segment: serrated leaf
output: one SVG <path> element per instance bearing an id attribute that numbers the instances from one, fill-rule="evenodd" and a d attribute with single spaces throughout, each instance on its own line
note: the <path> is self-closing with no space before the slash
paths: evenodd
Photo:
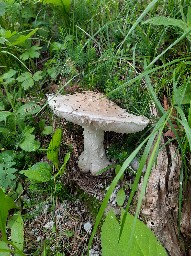
<path id="1" fill-rule="evenodd" d="M 40 107 L 40 106 L 35 103 L 31 102 L 27 103 L 23 105 L 17 110 L 17 114 L 24 116 L 34 115 L 35 114 L 39 112 L 41 108 Z"/>
<path id="2" fill-rule="evenodd" d="M 34 181 L 41 182 L 45 182 L 49 181 L 52 177 L 52 166 L 45 162 L 39 162 L 32 166 L 30 169 L 21 171 L 20 173 L 23 174 L 31 180 Z"/>
<path id="3" fill-rule="evenodd" d="M 9 210 L 14 209 L 12 208 L 17 208 L 12 198 L 6 195 L 5 194 L 1 188 L 0 189 L 0 207 L 1 205 L 0 210 L 0 228 L 2 235 L 2 239 L 5 240 L 6 240 L 6 223 L 8 215 Z"/>
<path id="4" fill-rule="evenodd" d="M 17 172 L 17 169 L 9 166 L 7 163 L 7 165 L 2 163 L 0 163 L 0 187 L 6 190 L 11 187 L 12 187 L 13 183 L 14 180 L 16 179 L 15 172 Z"/>
<path id="5" fill-rule="evenodd" d="M 38 81 L 42 79 L 43 78 L 42 75 L 42 71 L 38 71 L 34 73 L 33 77 L 34 81 Z"/>
<path id="6" fill-rule="evenodd" d="M 58 157 L 59 149 L 61 142 L 62 136 L 62 132 L 60 128 L 57 128 L 50 142 L 47 152 L 47 158 L 54 164 L 57 169 L 58 169 L 59 162 Z"/>
<path id="7" fill-rule="evenodd" d="M 29 152 L 33 152 L 37 150 L 38 148 L 39 150 L 40 145 L 39 141 L 36 141 L 35 139 L 35 135 L 31 134 L 27 134 L 29 133 L 25 134 L 24 139 L 25 140 L 21 143 L 19 145 L 22 150 Z"/>
<path id="8" fill-rule="evenodd" d="M 123 188 L 121 188 L 118 192 L 116 197 L 116 201 L 118 205 L 118 206 L 122 206 L 124 203 L 126 197 L 125 192 Z"/>
<path id="9" fill-rule="evenodd" d="M 8 226 L 11 230 L 11 242 L 21 251 L 23 251 L 24 239 L 24 228 L 23 221 L 22 217 L 20 213 L 17 213 L 12 216 L 13 217 L 9 220 L 8 225 Z M 14 254 L 17 255 L 19 254 Z"/>
<path id="10" fill-rule="evenodd" d="M 28 59 L 38 58 L 40 55 L 39 50 L 42 48 L 38 46 L 33 46 L 27 50 L 21 55 L 20 54 L 20 58 L 24 61 Z"/>
<path id="11" fill-rule="evenodd" d="M 8 116 L 13 115 L 13 113 L 8 111 L 0 111 L 0 122 L 4 121 L 5 123 L 6 121 Z"/>
<path id="12" fill-rule="evenodd" d="M 12 69 L 10 69 L 10 70 L 2 75 L 2 80 L 3 78 L 4 82 L 8 84 L 13 82 L 14 81 L 15 81 L 14 75 L 18 72 Z"/>
<path id="13" fill-rule="evenodd" d="M 28 88 L 33 87 L 34 83 L 34 81 L 32 77 L 32 74 L 29 72 L 25 72 L 21 74 L 17 79 L 18 82 L 21 82 L 21 86 L 23 87 L 24 90 L 30 89 Z"/>
<path id="14" fill-rule="evenodd" d="M 159 17 L 154 17 L 145 21 L 145 22 L 142 23 L 145 24 L 149 24 L 147 23 L 154 25 L 172 26 L 178 27 L 184 30 L 186 27 L 186 25 L 182 20 L 178 19 L 170 18 L 163 16 L 157 16 Z"/>

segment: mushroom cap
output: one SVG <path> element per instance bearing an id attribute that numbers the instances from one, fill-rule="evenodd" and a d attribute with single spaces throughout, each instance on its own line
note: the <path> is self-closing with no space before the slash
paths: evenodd
<path id="1" fill-rule="evenodd" d="M 146 117 L 142 116 L 138 116 L 130 114 L 121 108 L 111 101 L 107 99 L 105 95 L 100 93 L 90 91 L 86 91 L 82 93 L 76 93 L 72 95 L 47 95 L 48 99 L 48 104 L 52 109 L 54 113 L 60 117 L 65 118 L 66 120 L 82 126 L 84 127 L 88 126 L 92 126 L 97 129 L 100 129 L 106 131 L 112 131 L 120 133 L 134 133 L 142 130 L 148 125 L 149 121 Z"/>

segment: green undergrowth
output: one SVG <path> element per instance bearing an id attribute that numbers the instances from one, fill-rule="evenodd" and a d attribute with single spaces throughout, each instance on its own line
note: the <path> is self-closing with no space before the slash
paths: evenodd
<path id="1" fill-rule="evenodd" d="M 120 137 L 111 134 L 107 143 L 107 156 L 117 164 L 116 176 L 107 191 L 101 207 L 95 198 L 90 197 L 77 189 L 77 198 L 86 203 L 92 215 L 97 215 L 89 246 L 89 248 L 103 215 L 109 199 L 118 182 L 125 177 L 124 173 L 129 171 L 129 165 L 134 158 L 138 157 L 140 164 L 130 188 L 130 196 L 121 222 L 117 220 L 113 226 L 121 233 L 117 236 L 112 238 L 120 243 L 129 216 L 128 211 L 138 186 L 141 176 L 144 181 L 140 196 L 137 201 L 136 218 L 138 217 L 149 176 L 156 161 L 160 148 L 160 141 L 163 135 L 168 132 L 167 143 L 173 142 L 177 147 L 182 159 L 179 200 L 179 224 L 181 219 L 182 204 L 184 200 L 184 191 L 190 179 L 190 165 L 189 161 L 191 142 L 190 134 L 191 120 L 191 76 L 190 72 L 191 12 L 191 6 L 188 0 L 177 1 L 173 0 L 166 1 L 158 0 L 148 1 L 70 0 L 45 1 L 1 0 L 0 5 L 0 190 L 6 210 L 0 212 L 0 226 L 2 237 L 0 244 L 0 255 L 8 255 L 10 250 L 17 255 L 23 255 L 24 241 L 18 241 L 13 233 L 7 241 L 6 226 L 10 235 L 17 227 L 23 238 L 23 223 L 22 216 L 25 210 L 22 204 L 22 197 L 29 192 L 31 196 L 38 197 L 38 193 L 42 195 L 41 199 L 51 196 L 56 201 L 73 200 L 74 196 L 70 192 L 70 187 L 63 182 L 66 173 L 70 171 L 70 163 L 74 148 L 64 136 L 66 132 L 57 127 L 62 127 L 62 123 L 58 124 L 59 120 L 55 120 L 51 111 L 47 106 L 46 94 L 53 93 L 73 93 L 84 90 L 90 90 L 102 92 L 110 99 L 129 112 L 139 115 L 144 115 L 150 119 L 150 124 L 143 132 L 133 135 L 124 135 Z M 38 247 L 38 252 L 48 256 L 50 252 L 46 247 L 47 240 L 43 249 Z M 151 112 L 151 105 L 158 113 L 154 116 Z M 108 225 L 104 224 L 105 232 L 111 232 Z M 121 191 L 118 200 L 122 200 L 125 191 Z M 131 240 L 136 226 L 135 221 L 132 229 Z M 107 214 L 105 223 L 113 216 Z M 147 162 L 146 173 L 141 172 Z M 25 204 L 28 209 L 34 201 Z M 65 148 L 60 150 L 62 140 Z M 103 249 L 106 242 L 103 237 Z"/>

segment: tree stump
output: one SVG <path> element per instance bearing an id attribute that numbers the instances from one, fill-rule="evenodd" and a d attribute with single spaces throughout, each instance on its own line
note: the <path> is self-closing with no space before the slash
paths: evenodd
<path id="1" fill-rule="evenodd" d="M 142 207 L 141 214 L 145 218 L 146 224 L 150 227 L 166 249 L 170 256 L 181 256 L 185 255 L 184 250 L 180 241 L 178 230 L 178 209 L 179 187 L 180 177 L 181 159 L 176 146 L 172 144 L 164 145 L 164 138 L 162 144 L 162 148 L 158 155 L 156 165 L 153 167 L 148 183 L 145 196 Z"/>

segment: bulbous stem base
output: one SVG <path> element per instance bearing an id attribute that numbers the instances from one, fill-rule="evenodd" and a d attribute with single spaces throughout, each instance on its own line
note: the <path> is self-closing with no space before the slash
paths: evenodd
<path id="1" fill-rule="evenodd" d="M 88 172 L 90 171 L 92 175 L 96 175 L 100 170 L 108 166 L 110 163 L 107 158 L 105 152 L 103 144 L 104 136 L 104 131 L 96 129 L 92 126 L 87 126 L 89 127 L 84 127 L 84 133 L 83 131 L 84 137 L 84 150 L 82 153 L 79 158 L 78 165 L 82 172 Z"/>

